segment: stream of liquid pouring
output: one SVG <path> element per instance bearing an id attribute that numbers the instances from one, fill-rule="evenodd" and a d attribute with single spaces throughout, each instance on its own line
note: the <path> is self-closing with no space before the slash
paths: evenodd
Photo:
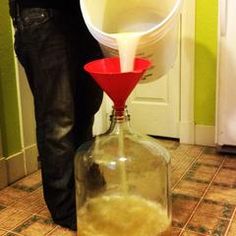
<path id="1" fill-rule="evenodd" d="M 136 7 L 127 11 L 124 8 L 124 13 L 119 16 L 121 17 L 109 17 L 106 23 L 107 33 L 111 33 L 112 37 L 116 39 L 117 44 L 119 53 L 121 68 L 121 72 L 128 72 L 133 70 L 134 59 L 139 45 L 140 40 L 145 33 L 156 26 L 161 22 L 163 18 L 156 12 L 153 9 L 147 8 Z M 141 1 L 139 0 L 139 5 Z M 112 4 L 112 2 L 108 4 Z"/>
<path id="2" fill-rule="evenodd" d="M 133 70 L 134 63 L 134 59 L 136 54 L 136 52 L 140 38 L 141 37 L 140 33 L 135 33 L 130 32 L 132 33 L 122 33 L 114 34 L 118 46 L 120 61 L 121 68 L 121 72 L 129 72 Z"/>

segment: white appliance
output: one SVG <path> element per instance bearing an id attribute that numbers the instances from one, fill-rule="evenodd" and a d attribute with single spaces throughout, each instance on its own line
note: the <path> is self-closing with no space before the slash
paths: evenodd
<path id="1" fill-rule="evenodd" d="M 216 124 L 216 143 L 219 149 L 220 150 L 228 152 L 236 152 L 236 0 L 219 0 L 219 9 L 220 13 L 219 20 L 219 44 L 218 77 L 217 101 Z"/>

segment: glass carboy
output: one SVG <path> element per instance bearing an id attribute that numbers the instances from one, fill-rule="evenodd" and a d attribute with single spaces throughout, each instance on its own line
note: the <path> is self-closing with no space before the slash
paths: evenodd
<path id="1" fill-rule="evenodd" d="M 158 143 L 155 139 L 138 133 L 132 130 L 130 126 L 130 117 L 124 105 L 120 106 L 115 102 L 113 117 L 109 131 L 102 135 L 97 136 L 92 140 L 80 146 L 77 152 L 75 160 L 76 197 L 77 209 L 77 216 L 78 236 L 171 236 L 171 213 L 169 181 L 170 156 L 167 150 Z"/>

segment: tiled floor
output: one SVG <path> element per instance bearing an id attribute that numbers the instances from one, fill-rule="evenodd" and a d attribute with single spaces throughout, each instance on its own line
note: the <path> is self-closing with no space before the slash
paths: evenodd
<path id="1" fill-rule="evenodd" d="M 173 236 L 204 236 L 208 235 L 217 236 L 236 236 L 236 156 L 222 155 L 218 154 L 213 148 L 199 146 L 183 145 L 175 141 L 165 140 L 160 140 L 165 147 L 168 148 L 172 155 L 172 191 L 173 213 Z M 53 223 L 48 212 L 43 199 L 40 173 L 39 171 L 31 175 L 0 191 L 0 236 L 41 236 L 45 235 L 52 236 L 76 236 L 74 232 L 61 228 Z"/>

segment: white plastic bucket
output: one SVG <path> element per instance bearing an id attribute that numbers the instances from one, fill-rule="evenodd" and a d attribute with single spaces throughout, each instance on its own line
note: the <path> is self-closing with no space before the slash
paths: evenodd
<path id="1" fill-rule="evenodd" d="M 140 38 L 136 55 L 140 57 L 147 58 L 151 60 L 153 66 L 147 71 L 141 82 L 145 83 L 153 81 L 159 78 L 167 72 L 175 62 L 179 42 L 178 37 L 179 29 L 178 25 L 182 0 L 94 0 L 80 0 L 81 10 L 86 24 L 90 32 L 93 36 L 100 44 L 103 50 L 105 56 L 109 57 L 118 55 L 117 44 L 114 34 L 133 31 L 142 33 L 141 40 Z"/>

